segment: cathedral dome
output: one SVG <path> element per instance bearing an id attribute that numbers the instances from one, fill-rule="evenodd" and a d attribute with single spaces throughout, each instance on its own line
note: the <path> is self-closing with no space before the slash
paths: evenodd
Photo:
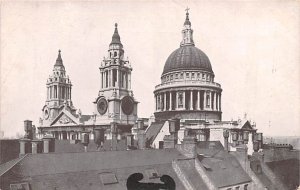
<path id="1" fill-rule="evenodd" d="M 164 66 L 163 73 L 163 74 L 174 71 L 183 70 L 202 70 L 206 71 L 211 72 L 213 73 L 210 61 L 207 55 L 202 51 L 193 45 L 184 45 L 172 52 L 170 56 L 168 58 Z"/>

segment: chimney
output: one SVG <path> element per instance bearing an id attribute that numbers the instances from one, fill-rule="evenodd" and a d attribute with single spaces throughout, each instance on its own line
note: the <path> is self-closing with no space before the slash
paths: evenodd
<path id="1" fill-rule="evenodd" d="M 165 135 L 163 139 L 164 142 L 163 147 L 164 148 L 175 148 L 175 145 L 177 141 L 175 137 L 173 136 L 175 135 Z"/>
<path id="2" fill-rule="evenodd" d="M 117 123 L 113 122 L 111 122 L 111 134 L 112 138 L 111 143 L 111 150 L 117 150 Z"/>
<path id="3" fill-rule="evenodd" d="M 42 143 L 41 144 L 42 141 L 41 140 L 35 139 L 31 141 L 32 149 L 32 154 L 42 153 L 42 145 L 41 147 Z"/>
<path id="4" fill-rule="evenodd" d="M 101 145 L 102 147 L 104 143 L 105 129 L 103 128 L 99 128 L 101 129 L 94 129 L 94 141 L 97 146 L 97 149 L 101 147 Z"/>
<path id="5" fill-rule="evenodd" d="M 36 139 L 36 129 L 35 125 L 32 125 L 32 139 Z"/>
<path id="6" fill-rule="evenodd" d="M 19 138 L 20 148 L 20 155 L 24 155 L 24 154 L 32 152 L 30 150 L 30 139 L 26 138 L 21 138 L 20 140 Z"/>
<path id="7" fill-rule="evenodd" d="M 138 149 L 145 149 L 146 147 L 146 138 L 145 131 L 143 130 L 139 130 L 137 135 L 138 137 Z"/>
<path id="8" fill-rule="evenodd" d="M 243 135 L 244 144 L 247 144 L 249 139 L 249 131 L 245 131 L 244 130 Z"/>
<path id="9" fill-rule="evenodd" d="M 25 134 L 24 138 L 32 139 L 32 121 L 29 120 L 25 120 L 24 123 L 24 128 Z"/>
<path id="10" fill-rule="evenodd" d="M 237 134 L 238 136 L 237 132 L 233 131 L 231 133 L 233 144 L 233 146 L 237 146 L 237 143 L 238 138 Z"/>
<path id="11" fill-rule="evenodd" d="M 51 137 L 47 137 L 47 136 L 43 138 L 43 152 L 45 153 L 49 153 L 51 150 L 51 142 L 53 138 Z"/>
<path id="12" fill-rule="evenodd" d="M 224 147 L 225 151 L 229 151 L 228 142 L 229 135 L 229 131 L 228 130 L 224 130 L 223 132 L 224 142 Z"/>
<path id="13" fill-rule="evenodd" d="M 134 145 L 134 141 L 133 136 L 134 135 L 130 134 L 126 136 L 126 141 L 127 149 L 132 149 L 130 148 Z"/>
<path id="14" fill-rule="evenodd" d="M 137 120 L 137 126 L 138 130 L 143 130 L 144 128 L 144 120 L 140 118 L 138 119 Z"/>
<path id="15" fill-rule="evenodd" d="M 82 135 L 81 142 L 84 146 L 84 151 L 87 152 L 87 148 L 89 143 L 89 132 L 86 132 L 84 131 L 80 134 Z"/>
<path id="16" fill-rule="evenodd" d="M 254 140 L 253 143 L 253 148 L 254 152 L 258 152 L 259 148 L 259 142 L 256 140 Z"/>
<path id="17" fill-rule="evenodd" d="M 187 130 L 185 130 L 185 134 L 183 141 L 183 143 L 182 144 L 177 146 L 178 150 L 184 155 L 189 158 L 195 158 L 197 155 L 196 148 L 197 140 L 194 136 L 190 136 L 186 135 L 187 134 Z"/>

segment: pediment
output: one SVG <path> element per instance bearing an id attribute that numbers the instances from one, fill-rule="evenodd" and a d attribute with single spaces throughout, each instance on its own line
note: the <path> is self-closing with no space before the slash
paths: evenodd
<path id="1" fill-rule="evenodd" d="M 247 121 L 246 120 L 242 126 L 242 129 L 245 129 L 252 130 L 253 128 L 248 120 Z"/>
<path id="2" fill-rule="evenodd" d="M 79 123 L 79 119 L 77 118 L 67 110 L 63 110 L 53 121 L 51 124 L 51 126 L 55 126 L 70 125 L 78 125 Z"/>

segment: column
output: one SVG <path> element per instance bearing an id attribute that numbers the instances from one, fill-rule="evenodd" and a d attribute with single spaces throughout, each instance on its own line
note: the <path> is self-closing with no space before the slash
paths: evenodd
<path id="1" fill-rule="evenodd" d="M 183 109 L 187 109 L 185 107 L 185 91 L 183 91 Z"/>
<path id="2" fill-rule="evenodd" d="M 157 109 L 157 99 L 156 95 L 154 95 L 154 99 L 155 105 L 154 104 L 155 108 L 154 110 L 156 111 Z"/>
<path id="3" fill-rule="evenodd" d="M 221 92 L 219 95 L 219 111 L 221 111 Z"/>
<path id="4" fill-rule="evenodd" d="M 210 95 L 210 109 L 211 111 L 213 109 L 212 104 L 213 99 L 212 101 L 213 93 L 211 90 Z"/>
<path id="5" fill-rule="evenodd" d="M 103 88 L 103 72 L 101 70 L 101 88 Z"/>
<path id="6" fill-rule="evenodd" d="M 206 100 L 206 91 L 204 89 L 203 98 L 203 110 L 206 110 L 206 103 L 207 105 Z"/>
<path id="7" fill-rule="evenodd" d="M 57 98 L 60 99 L 60 94 L 61 88 L 58 84 L 57 89 Z"/>
<path id="8" fill-rule="evenodd" d="M 217 93 L 215 91 L 214 96 L 215 96 L 214 99 L 214 110 L 217 110 Z"/>
<path id="9" fill-rule="evenodd" d="M 218 97 L 218 93 L 216 91 L 216 109 L 218 112 L 219 108 L 218 104 L 219 102 Z"/>
<path id="10" fill-rule="evenodd" d="M 179 109 L 178 108 L 178 101 L 179 103 L 178 98 L 178 93 L 179 92 L 175 91 L 176 95 L 176 101 L 174 102 L 176 102 L 175 106 L 175 110 Z"/>
<path id="11" fill-rule="evenodd" d="M 131 73 L 129 73 L 129 83 L 128 81 L 129 85 L 128 84 L 129 88 L 130 90 L 131 88 Z"/>
<path id="12" fill-rule="evenodd" d="M 190 110 L 193 110 L 193 91 L 191 89 L 190 94 Z"/>
<path id="13" fill-rule="evenodd" d="M 116 87 L 119 87 L 119 71 L 120 70 L 116 69 L 116 76 L 117 74 L 116 79 Z"/>
<path id="14" fill-rule="evenodd" d="M 162 94 L 160 92 L 159 97 L 160 95 L 160 100 L 159 105 L 160 103 L 160 111 L 164 111 L 162 109 Z"/>
<path id="15" fill-rule="evenodd" d="M 168 110 L 167 109 L 167 100 L 166 102 L 167 96 L 167 92 L 165 92 L 164 95 L 164 111 Z"/>
<path id="16" fill-rule="evenodd" d="M 169 110 L 172 110 L 172 91 L 170 91 L 169 94 Z"/>
<path id="17" fill-rule="evenodd" d="M 200 91 L 201 90 L 197 91 L 197 105 L 196 109 L 199 110 L 200 110 Z"/>

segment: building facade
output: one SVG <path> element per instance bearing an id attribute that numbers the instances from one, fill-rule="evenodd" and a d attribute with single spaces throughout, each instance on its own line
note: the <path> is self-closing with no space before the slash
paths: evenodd
<path id="1" fill-rule="evenodd" d="M 119 139 L 124 138 L 126 134 L 131 134 L 131 131 L 137 119 L 137 101 L 134 97 L 131 88 L 131 76 L 132 68 L 130 62 L 124 58 L 124 51 L 118 31 L 117 24 L 115 24 L 115 29 L 113 34 L 111 43 L 109 44 L 108 55 L 103 58 L 100 67 L 100 89 L 97 97 L 94 102 L 95 109 L 93 115 L 84 115 L 78 108 L 78 112 L 73 105 L 71 97 L 72 91 L 72 84 L 66 72 L 61 55 L 60 49 L 53 70 L 53 74 L 48 78 L 46 86 L 47 88 L 47 97 L 46 102 L 42 110 L 44 115 L 40 120 L 38 129 L 40 139 L 46 135 L 50 135 L 57 139 L 64 140 L 80 140 L 84 135 L 88 135 L 90 139 L 94 139 L 94 131 L 98 129 L 104 134 L 104 138 L 110 139 L 114 136 Z"/>

